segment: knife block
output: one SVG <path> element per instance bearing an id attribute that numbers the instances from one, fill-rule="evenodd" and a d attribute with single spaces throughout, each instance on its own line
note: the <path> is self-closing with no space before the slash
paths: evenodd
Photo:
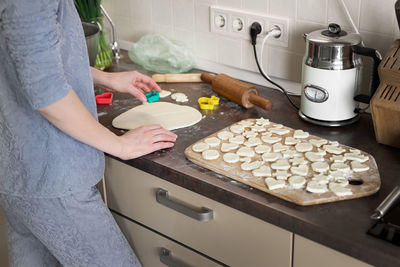
<path id="1" fill-rule="evenodd" d="M 400 148 L 400 39 L 395 41 L 387 54 L 380 64 L 378 69 L 380 80 L 380 84 L 373 97 L 370 103 L 374 129 L 377 142 L 380 143 Z"/>

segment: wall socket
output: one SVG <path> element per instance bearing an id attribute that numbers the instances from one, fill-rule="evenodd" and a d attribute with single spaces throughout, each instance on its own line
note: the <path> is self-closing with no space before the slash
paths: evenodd
<path id="1" fill-rule="evenodd" d="M 269 44 L 284 47 L 288 47 L 289 20 L 286 18 L 266 16 L 266 15 L 249 12 L 237 9 L 228 8 L 217 6 L 210 6 L 210 30 L 215 33 L 236 38 L 246 39 L 250 41 L 250 27 L 253 22 L 258 22 L 262 27 L 262 31 L 258 36 L 258 40 L 262 39 L 266 34 L 267 31 L 276 25 L 281 29 L 281 36 L 278 38 L 271 37 L 267 42 Z"/>

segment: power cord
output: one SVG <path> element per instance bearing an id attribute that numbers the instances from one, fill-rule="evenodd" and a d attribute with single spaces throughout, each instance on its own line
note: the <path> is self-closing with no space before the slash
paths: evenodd
<path id="1" fill-rule="evenodd" d="M 293 102 L 288 93 L 283 87 L 273 81 L 264 71 L 258 60 L 256 46 L 257 39 L 257 35 L 261 33 L 262 29 L 261 25 L 257 22 L 254 22 L 251 26 L 250 30 L 251 40 L 251 41 L 253 48 L 255 59 L 258 69 L 260 73 L 265 79 L 276 87 L 280 89 L 286 96 L 293 107 L 297 110 L 299 110 L 299 107 Z M 274 26 L 271 30 L 267 32 L 267 34 L 264 38 L 261 48 L 261 55 L 262 55 L 262 51 L 266 41 L 269 37 L 273 36 L 276 38 L 280 37 L 281 32 L 279 28 L 280 27 Z M 261 58 L 262 61 L 262 56 Z"/>

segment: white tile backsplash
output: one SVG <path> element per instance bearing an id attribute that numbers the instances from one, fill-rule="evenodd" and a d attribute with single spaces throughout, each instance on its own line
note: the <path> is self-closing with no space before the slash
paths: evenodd
<path id="1" fill-rule="evenodd" d="M 328 23 L 336 23 L 342 26 L 342 28 L 347 28 L 352 29 L 352 27 L 351 23 L 347 17 L 347 16 L 338 0 L 328 0 Z M 359 26 L 359 21 L 360 17 L 359 15 L 361 0 L 344 0 L 344 2 L 347 7 L 353 21 L 358 28 Z"/>
<path id="2" fill-rule="evenodd" d="M 152 19 L 149 20 L 149 23 L 153 23 L 163 25 L 172 25 L 172 0 L 152 0 Z M 127 2 L 132 2 L 133 6 L 137 0 L 132 1 L 128 0 L 124 0 Z"/>
<path id="3" fill-rule="evenodd" d="M 362 0 L 361 4 L 360 25 L 360 31 L 365 31 L 390 35 L 393 34 L 393 30 L 392 26 L 393 24 L 394 10 L 394 6 L 395 0 L 383 0 L 379 1 L 375 0 Z"/>
<path id="4" fill-rule="evenodd" d="M 243 0 L 243 9 L 254 12 L 258 13 L 267 14 L 268 12 L 268 0 L 264 1 L 256 0 Z"/>
<path id="5" fill-rule="evenodd" d="M 131 5 L 130 10 L 130 16 L 133 23 L 138 24 L 144 24 L 148 22 L 148 21 L 152 19 L 152 2 L 147 0 L 138 0 L 133 4 Z"/>
<path id="6" fill-rule="evenodd" d="M 217 43 L 218 63 L 220 63 L 226 65 L 233 66 L 231 67 L 241 68 L 241 40 L 227 37 L 217 37 Z"/>
<path id="7" fill-rule="evenodd" d="M 289 0 L 269 0 L 269 11 L 270 15 L 277 16 L 286 17 L 291 19 L 295 19 L 296 17 L 296 13 L 297 1 Z"/>
<path id="8" fill-rule="evenodd" d="M 195 16 L 195 30 L 198 32 L 208 32 L 210 31 L 210 27 L 209 23 L 210 19 L 210 5 L 202 3 L 198 3 L 196 0 L 194 8 Z"/>
<path id="9" fill-rule="evenodd" d="M 175 29 L 180 29 L 193 31 L 194 29 L 194 0 L 173 0 L 173 6 L 172 10 L 173 18 L 173 24 Z"/>
<path id="10" fill-rule="evenodd" d="M 289 41 L 289 47 L 285 48 L 268 46 L 265 51 L 264 65 L 268 67 L 269 75 L 300 83 L 301 61 L 306 46 L 302 34 L 327 27 L 328 23 L 335 22 L 341 25 L 347 31 L 352 31 L 351 25 L 337 0 L 102 0 L 104 5 L 116 23 L 118 39 L 124 42 L 135 42 L 146 33 L 153 32 L 161 33 L 170 38 L 182 41 L 193 50 L 202 62 L 207 61 L 211 63 L 258 72 L 254 61 L 252 47 L 248 41 L 216 35 L 210 32 L 209 6 L 215 5 L 255 12 L 272 16 L 288 18 L 290 22 Z M 394 14 L 394 0 L 344 0 L 356 25 L 359 29 L 364 42 L 368 47 L 377 48 L 383 54 L 389 49 L 394 39 L 400 38 L 400 34 Z"/>
<path id="11" fill-rule="evenodd" d="M 327 17 L 327 0 L 298 0 L 297 3 L 298 3 L 297 8 L 297 17 L 299 20 L 315 22 L 316 23 L 326 23 Z"/>

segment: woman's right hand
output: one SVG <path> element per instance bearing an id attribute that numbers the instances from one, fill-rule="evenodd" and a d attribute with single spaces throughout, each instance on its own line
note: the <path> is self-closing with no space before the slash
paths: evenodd
<path id="1" fill-rule="evenodd" d="M 142 126 L 129 131 L 119 137 L 121 148 L 119 155 L 114 155 L 124 160 L 134 159 L 139 157 L 153 152 L 162 149 L 173 147 L 177 137 L 177 135 L 167 130 L 160 125 L 150 125 L 146 126 Z"/>

